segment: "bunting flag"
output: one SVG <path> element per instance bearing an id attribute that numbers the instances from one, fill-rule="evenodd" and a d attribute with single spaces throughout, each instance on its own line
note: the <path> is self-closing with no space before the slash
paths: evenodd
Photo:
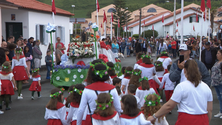
<path id="1" fill-rule="evenodd" d="M 211 0 L 207 0 L 207 7 L 211 9 Z"/>
<path id="2" fill-rule="evenodd" d="M 205 0 L 201 0 L 201 11 L 204 12 L 205 10 Z"/>
<path id="3" fill-rule="evenodd" d="M 55 15 L 56 13 L 55 0 L 52 0 L 52 11 Z"/>
<path id="4" fill-rule="evenodd" d="M 98 0 L 96 1 L 97 3 L 96 2 L 97 8 L 98 13 L 100 8 Z"/>
<path id="5" fill-rule="evenodd" d="M 162 23 L 164 23 L 164 15 L 162 15 Z"/>
<path id="6" fill-rule="evenodd" d="M 152 30 L 154 30 L 154 25 L 152 25 Z"/>
<path id="7" fill-rule="evenodd" d="M 177 28 L 178 26 L 178 20 L 177 22 Z"/>
<path id="8" fill-rule="evenodd" d="M 120 23 L 118 18 L 118 29 L 120 27 Z"/>
<path id="9" fill-rule="evenodd" d="M 113 22 L 114 21 L 113 18 L 113 13 L 111 11 L 111 21 Z"/>
<path id="10" fill-rule="evenodd" d="M 203 16 L 205 22 L 206 19 L 206 14 L 205 16 L 206 12 L 204 10 L 204 15 Z"/>
<path id="11" fill-rule="evenodd" d="M 195 32 L 195 28 L 193 24 L 193 29 Z"/>
<path id="12" fill-rule="evenodd" d="M 145 26 L 145 20 L 143 22 L 144 24 L 144 28 Z"/>
<path id="13" fill-rule="evenodd" d="M 103 23 L 106 22 L 107 24 L 107 16 L 106 18 L 105 9 L 104 12 Z"/>
<path id="14" fill-rule="evenodd" d="M 102 22 L 101 25 L 101 30 L 103 26 L 102 27 Z"/>
<path id="15" fill-rule="evenodd" d="M 129 30 L 129 27 L 127 27 L 127 30 Z"/>
<path id="16" fill-rule="evenodd" d="M 196 12 L 196 22 L 198 22 L 198 14 Z"/>

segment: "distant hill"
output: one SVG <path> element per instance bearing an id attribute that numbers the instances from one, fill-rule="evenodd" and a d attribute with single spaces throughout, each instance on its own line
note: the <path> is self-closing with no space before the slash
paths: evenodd
<path id="1" fill-rule="evenodd" d="M 72 13 L 73 13 L 73 9 L 71 6 L 71 5 L 75 5 L 74 11 L 75 15 L 75 17 L 80 18 L 90 18 L 92 12 L 96 10 L 96 0 L 55 0 L 55 3 L 56 7 L 66 10 Z M 173 1 L 175 0 L 169 0 L 166 2 L 167 0 L 126 0 L 126 6 L 130 9 L 128 10 L 133 11 L 140 8 L 150 4 L 152 3 L 169 10 L 172 11 L 173 11 Z M 100 8 L 102 8 L 108 5 L 113 3 L 113 0 L 99 0 Z M 222 6 L 222 1 L 215 0 L 211 0 L 212 9 L 215 9 L 221 6 Z M 200 6 L 201 0 L 183 0 L 187 2 L 183 3 L 186 5 L 193 3 L 199 4 Z M 51 5 L 51 1 L 53 0 L 38 0 L 38 1 Z M 180 2 L 182 0 L 177 0 L 177 9 L 181 7 Z M 206 0 L 205 1 L 206 3 Z"/>

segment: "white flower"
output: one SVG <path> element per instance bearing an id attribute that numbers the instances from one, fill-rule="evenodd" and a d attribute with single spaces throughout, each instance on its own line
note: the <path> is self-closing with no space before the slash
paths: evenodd
<path id="1" fill-rule="evenodd" d="M 56 80 L 60 80 L 60 77 L 58 76 L 57 75 Z"/>
<path id="2" fill-rule="evenodd" d="M 83 79 L 84 77 L 83 73 L 82 75 L 81 73 L 80 78 Z"/>
<path id="3" fill-rule="evenodd" d="M 74 82 L 75 82 L 75 79 L 71 80 Z"/>
<path id="4" fill-rule="evenodd" d="M 149 104 L 152 104 L 152 102 L 149 102 Z"/>
<path id="5" fill-rule="evenodd" d="M 67 73 L 70 74 L 72 72 L 69 70 L 67 70 Z"/>
<path id="6" fill-rule="evenodd" d="M 83 71 L 79 68 L 78 71 L 79 72 Z"/>
<path id="7" fill-rule="evenodd" d="M 98 27 L 95 22 L 94 24 L 93 22 L 92 27 L 93 28 L 98 28 Z"/>
<path id="8" fill-rule="evenodd" d="M 75 75 L 72 77 L 75 79 L 78 77 Z"/>

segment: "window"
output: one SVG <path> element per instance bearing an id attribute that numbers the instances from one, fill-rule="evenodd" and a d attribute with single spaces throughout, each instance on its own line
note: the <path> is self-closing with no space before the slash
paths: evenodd
<path id="1" fill-rule="evenodd" d="M 56 26 L 56 30 L 55 35 L 56 39 L 58 37 L 60 37 L 62 43 L 65 44 L 65 28 L 61 26 Z"/>
<path id="2" fill-rule="evenodd" d="M 198 21 L 196 21 L 196 15 L 192 16 L 190 16 L 189 21 L 190 23 L 197 22 L 199 23 L 199 15 L 198 17 Z"/>
<path id="3" fill-rule="evenodd" d="M 157 12 L 155 8 L 150 8 L 146 11 L 149 12 Z"/>
<path id="4" fill-rule="evenodd" d="M 113 8 L 111 8 L 107 11 L 108 13 L 115 12 L 117 11 Z"/>
<path id="5" fill-rule="evenodd" d="M 46 45 L 48 44 L 48 35 L 50 34 L 46 33 L 46 29 L 47 25 L 38 25 L 40 24 L 36 25 L 36 40 L 40 40 L 41 44 Z"/>
<path id="6" fill-rule="evenodd" d="M 222 17 L 222 12 L 219 12 L 217 16 L 220 17 Z"/>

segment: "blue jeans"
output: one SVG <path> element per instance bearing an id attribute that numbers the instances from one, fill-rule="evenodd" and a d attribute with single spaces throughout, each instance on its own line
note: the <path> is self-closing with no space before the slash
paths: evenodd
<path id="1" fill-rule="evenodd" d="M 172 49 L 173 57 L 174 58 L 176 58 L 176 49 Z"/>
<path id="2" fill-rule="evenodd" d="M 130 55 L 130 50 L 127 46 L 127 55 Z"/>
<path id="3" fill-rule="evenodd" d="M 159 47 L 157 47 L 157 55 L 159 55 L 159 51 L 160 53 L 159 48 Z"/>
<path id="4" fill-rule="evenodd" d="M 52 68 L 51 66 L 46 66 L 47 68 L 47 72 L 46 79 L 50 79 L 50 72 Z"/>
<path id="5" fill-rule="evenodd" d="M 121 47 L 121 52 L 124 56 L 125 47 Z"/>
<path id="6" fill-rule="evenodd" d="M 216 91 L 219 102 L 220 106 L 220 113 L 222 113 L 222 85 L 218 85 L 220 86 L 214 86 L 214 87 Z"/>

